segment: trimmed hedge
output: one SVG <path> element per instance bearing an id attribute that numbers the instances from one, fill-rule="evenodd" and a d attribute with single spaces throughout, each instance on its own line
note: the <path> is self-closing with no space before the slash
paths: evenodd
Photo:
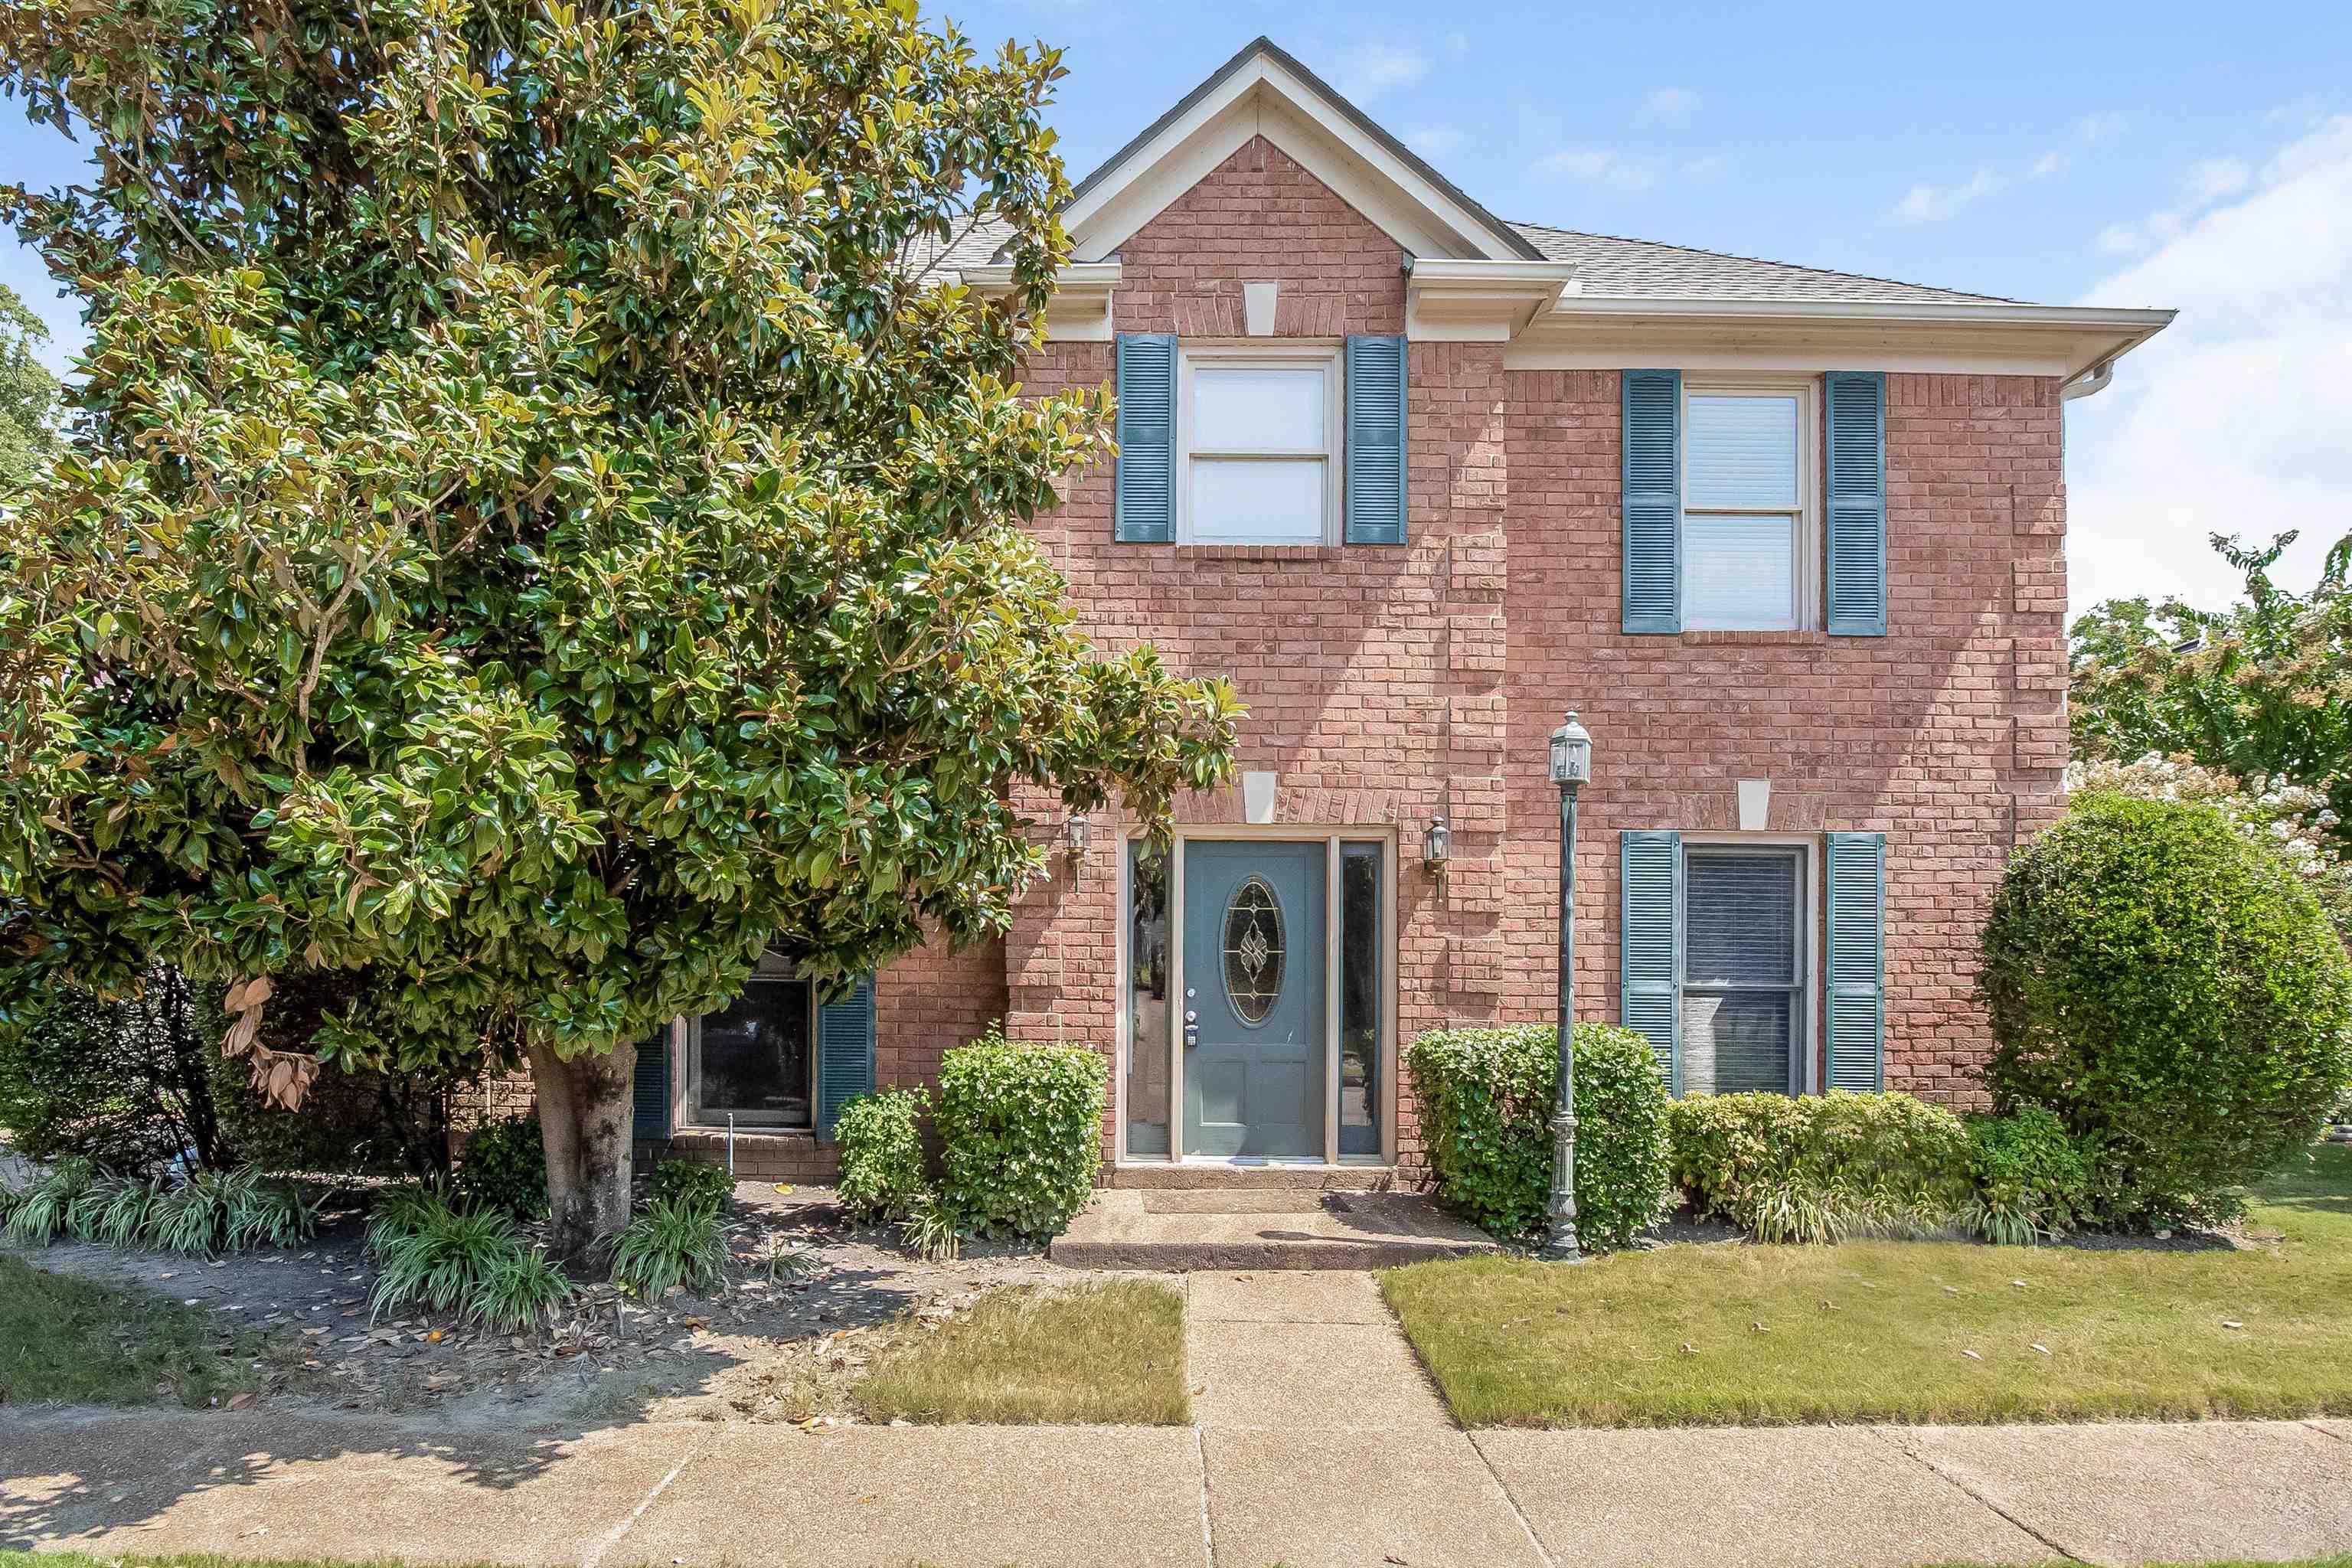
<path id="1" fill-rule="evenodd" d="M 1534 1237 L 1544 1229 L 1552 1168 L 1557 1030 L 1546 1025 L 1435 1031 L 1416 1037 L 1404 1053 L 1420 1108 L 1420 1124 L 1441 1196 L 1481 1227 L 1502 1238 Z M 1622 1247 L 1670 1208 L 1667 1098 L 1651 1047 L 1641 1035 L 1614 1026 L 1581 1022 L 1573 1028 L 1578 1123 L 1574 1183 L 1580 1240 L 1596 1247 Z"/>
<path id="2" fill-rule="evenodd" d="M 2210 807 L 2095 793 L 2079 798 L 2066 818 L 2013 855 L 1984 932 L 1980 991 L 1998 1045 L 1985 1076 L 2000 1111 L 2039 1105 L 2055 1114 L 2090 1162 L 2088 1205 L 2107 1224 L 2149 1224 L 2177 1217 L 2226 1218 L 2242 1201 L 2231 1190 L 2256 1179 L 2317 1135 L 2325 1115 L 2352 1075 L 2352 963 L 2321 906 L 2290 867 Z"/>
<path id="3" fill-rule="evenodd" d="M 1012 1043 L 994 1034 L 945 1053 L 939 1079 L 936 1123 L 943 1143 L 941 1198 L 961 1228 L 972 1232 L 1043 1238 L 1060 1233 L 1089 1198 L 1098 1163 L 1108 1064 L 1101 1053 L 1087 1044 Z"/>
<path id="4" fill-rule="evenodd" d="M 1834 1092 L 1797 1098 L 1765 1092 L 1686 1098 L 1671 1105 L 1674 1172 L 1696 1209 L 1724 1218 L 1763 1241 L 1832 1242 L 1851 1235 L 1918 1235 L 1955 1226 L 1971 1194 L 1972 1140 L 1959 1118 L 1950 1110 L 1901 1093 Z"/>
<path id="5" fill-rule="evenodd" d="M 835 1131 L 841 1154 L 837 1193 L 841 1204 L 854 1215 L 869 1223 L 904 1220 L 929 1195 L 921 1127 L 929 1109 L 929 1097 L 924 1089 L 890 1089 L 853 1098 L 843 1105 Z"/>

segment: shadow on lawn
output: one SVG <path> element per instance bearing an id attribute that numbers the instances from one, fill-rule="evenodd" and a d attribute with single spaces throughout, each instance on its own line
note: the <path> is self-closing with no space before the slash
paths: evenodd
<path id="1" fill-rule="evenodd" d="M 409 1531 L 447 1528 L 457 1516 L 530 1514 L 511 1522 L 550 1532 L 612 1521 L 593 1502 L 639 1499 L 709 1429 L 703 1423 L 671 1425 L 677 1442 L 621 1444 L 609 1439 L 638 1423 L 644 1384 L 626 1374 L 594 1375 L 594 1355 L 575 1358 L 585 1372 L 576 1398 L 526 1402 L 489 1394 L 411 1413 L 362 1413 L 285 1399 L 238 1411 L 0 1407 L 0 1550 L 105 1545 L 136 1550 L 134 1531 L 172 1520 L 176 1536 L 194 1527 L 213 1550 L 286 1553 L 306 1518 L 325 1518 L 343 1531 L 364 1530 L 387 1556 L 404 1550 Z M 872 1321 L 920 1304 L 919 1280 L 880 1271 L 836 1268 L 796 1292 L 793 1331 L 764 1339 L 756 1321 L 741 1331 L 765 1352 L 834 1331 L 809 1320 L 830 1308 L 839 1321 Z M 677 1394 L 716 1394 L 720 1378 L 761 1352 L 679 1344 L 656 1368 L 635 1367 Z M 583 1492 L 572 1478 L 549 1481 L 559 1467 L 608 1484 Z M 356 1488 L 348 1460 L 364 1461 Z"/>

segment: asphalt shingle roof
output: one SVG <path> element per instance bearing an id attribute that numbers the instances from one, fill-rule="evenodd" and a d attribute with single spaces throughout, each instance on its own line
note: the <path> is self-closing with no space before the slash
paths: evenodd
<path id="1" fill-rule="evenodd" d="M 1608 297 L 1667 298 L 1793 301 L 1926 302 L 1987 301 L 1992 297 L 1640 240 L 1517 223 L 1510 226 L 1550 259 L 1576 263 L 1583 294 Z"/>

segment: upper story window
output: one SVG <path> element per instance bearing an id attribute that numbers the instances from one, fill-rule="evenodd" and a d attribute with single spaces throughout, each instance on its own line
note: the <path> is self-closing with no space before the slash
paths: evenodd
<path id="1" fill-rule="evenodd" d="M 1339 468 L 1341 407 L 1339 355 L 1335 349 L 1280 352 L 1187 345 L 1181 350 L 1178 492 L 1181 499 L 1178 539 L 1183 542 L 1320 544 L 1337 540 L 1343 479 Z"/>
<path id="2" fill-rule="evenodd" d="M 1680 622 L 1684 630 L 1792 630 L 1818 624 L 1820 545 L 1813 454 L 1819 443 L 1815 390 L 1809 381 L 1714 383 L 1690 378 L 1685 388 Z"/>

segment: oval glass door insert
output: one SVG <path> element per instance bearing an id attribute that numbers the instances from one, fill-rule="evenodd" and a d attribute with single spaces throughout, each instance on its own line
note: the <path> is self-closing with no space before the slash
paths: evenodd
<path id="1" fill-rule="evenodd" d="M 1282 910 L 1273 888 L 1261 877 L 1250 876 L 1235 890 L 1229 902 L 1223 924 L 1223 974 L 1230 1005 L 1245 1024 L 1262 1024 L 1271 1012 L 1280 994 L 1286 964 Z"/>

